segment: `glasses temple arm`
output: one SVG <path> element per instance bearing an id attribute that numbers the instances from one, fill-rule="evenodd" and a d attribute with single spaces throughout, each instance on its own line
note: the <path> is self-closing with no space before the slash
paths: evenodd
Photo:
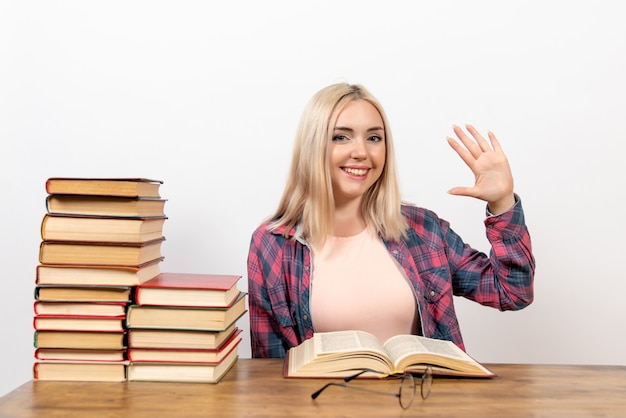
<path id="1" fill-rule="evenodd" d="M 324 390 L 330 386 L 334 385 L 338 386 L 347 387 L 347 385 L 340 383 L 333 382 L 329 382 L 312 394 L 311 393 L 311 398 L 314 399 L 316 399 Z"/>
<path id="2" fill-rule="evenodd" d="M 398 397 L 401 396 L 397 393 L 391 393 L 360 387 L 351 386 L 341 383 L 331 382 L 326 384 L 318 390 L 311 395 L 311 399 L 316 399 L 324 390 L 330 386 L 340 386 L 345 388 L 357 390 L 365 392 L 380 394 L 390 396 Z"/>

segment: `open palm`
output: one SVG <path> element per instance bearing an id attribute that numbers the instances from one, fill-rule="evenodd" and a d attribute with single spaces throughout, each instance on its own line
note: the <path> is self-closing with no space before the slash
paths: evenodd
<path id="1" fill-rule="evenodd" d="M 514 183 L 512 173 L 507 159 L 498 140 L 492 132 L 488 132 L 490 143 L 471 125 L 466 125 L 466 129 L 472 135 L 472 139 L 458 126 L 452 127 L 459 140 L 449 137 L 447 139 L 449 144 L 463 160 L 474 174 L 475 184 L 471 187 L 454 187 L 449 190 L 449 194 L 473 197 L 486 201 L 491 212 L 497 214 L 504 212 L 513 206 L 515 202 L 513 193 L 514 189 Z"/>

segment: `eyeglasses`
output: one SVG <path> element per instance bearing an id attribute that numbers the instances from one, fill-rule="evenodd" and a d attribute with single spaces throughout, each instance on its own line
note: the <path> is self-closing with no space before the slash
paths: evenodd
<path id="1" fill-rule="evenodd" d="M 316 399 L 325 389 L 331 386 L 336 386 L 368 392 L 394 396 L 398 398 L 400 406 L 404 409 L 408 409 L 412 404 L 414 400 L 417 386 L 415 378 L 419 378 L 420 392 L 422 399 L 427 399 L 431 392 L 433 376 L 431 367 L 429 365 L 420 378 L 410 373 L 398 373 L 386 374 L 382 372 L 370 369 L 365 369 L 358 372 L 343 379 L 345 383 L 329 382 L 311 395 L 311 399 Z M 382 379 L 400 379 L 398 393 L 390 393 L 356 386 L 352 386 L 345 384 L 367 372 L 379 374 Z"/>

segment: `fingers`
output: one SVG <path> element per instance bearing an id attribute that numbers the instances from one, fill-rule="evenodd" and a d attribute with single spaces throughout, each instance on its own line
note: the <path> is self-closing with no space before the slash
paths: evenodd
<path id="1" fill-rule="evenodd" d="M 478 144 L 481 150 L 485 152 L 492 149 L 491 148 L 488 143 L 484 138 L 473 126 L 468 124 L 466 128 L 471 134 L 474 138 Z"/>
<path id="2" fill-rule="evenodd" d="M 488 131 L 488 135 L 492 145 L 494 151 L 498 152 L 502 152 L 502 148 L 500 144 L 495 135 L 495 134 L 492 133 L 494 132 Z"/>
<path id="3" fill-rule="evenodd" d="M 491 151 L 494 144 L 495 136 L 489 131 L 489 137 L 492 145 L 491 146 L 485 139 L 473 126 L 468 124 L 465 127 L 472 136 L 473 140 L 466 135 L 462 128 L 456 125 L 453 125 L 453 129 L 456 135 L 463 144 L 476 160 L 482 153 Z M 499 145 L 499 144 L 496 138 L 495 142 Z"/>
<path id="4" fill-rule="evenodd" d="M 448 143 L 467 165 L 471 168 L 473 163 L 477 158 L 465 148 L 462 146 L 455 140 L 453 138 L 447 137 Z"/>
<path id="5" fill-rule="evenodd" d="M 482 153 L 480 146 L 476 142 L 471 140 L 465 133 L 462 128 L 456 125 L 453 125 L 453 130 L 458 138 L 475 159 Z"/>
<path id="6" fill-rule="evenodd" d="M 492 132 L 488 130 L 487 139 L 481 135 L 472 125 L 466 125 L 465 130 L 457 126 L 453 126 L 454 131 L 459 140 L 448 137 L 447 140 L 449 144 L 463 160 L 475 176 L 475 183 L 473 187 L 453 187 L 447 192 L 453 195 L 467 196 L 477 198 L 488 202 L 492 211 L 502 209 L 511 203 L 509 197 L 513 195 L 513 178 L 505 155 L 497 138 Z"/>

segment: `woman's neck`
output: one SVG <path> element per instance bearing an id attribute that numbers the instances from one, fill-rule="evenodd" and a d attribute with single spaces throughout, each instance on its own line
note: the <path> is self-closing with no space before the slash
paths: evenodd
<path id="1" fill-rule="evenodd" d="M 360 202 L 351 202 L 350 204 L 336 207 L 335 208 L 334 228 L 333 235 L 339 237 L 347 237 L 356 235 L 364 230 L 366 226 L 366 223 L 361 212 L 360 206 Z"/>

